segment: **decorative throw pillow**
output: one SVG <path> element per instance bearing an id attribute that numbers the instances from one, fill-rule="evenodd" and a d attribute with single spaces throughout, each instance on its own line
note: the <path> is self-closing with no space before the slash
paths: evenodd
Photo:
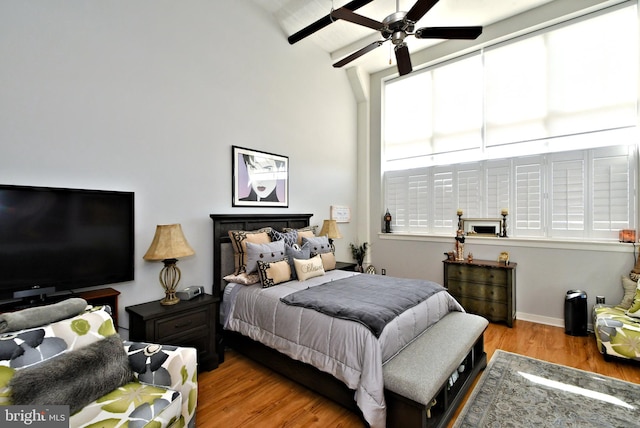
<path id="1" fill-rule="evenodd" d="M 68 352 L 34 367 L 18 370 L 10 382 L 12 393 L 12 404 L 17 405 L 69 405 L 71 415 L 93 401 L 133 380 L 133 373 L 129 364 L 128 356 L 124 348 L 121 338 L 116 334 L 90 344 L 82 348 Z"/>
<path id="2" fill-rule="evenodd" d="M 277 285 L 277 284 L 291 280 L 291 269 L 287 258 L 285 257 L 283 260 L 267 262 L 260 260 L 257 263 L 258 269 L 258 273 L 263 288 L 268 288 Z"/>
<path id="3" fill-rule="evenodd" d="M 308 245 L 304 245 L 300 248 L 297 244 L 293 246 L 285 246 L 285 253 L 289 261 L 292 277 L 291 275 L 291 279 L 297 279 L 297 276 L 294 263 L 294 259 L 305 260 L 310 258 L 310 250 Z"/>
<path id="4" fill-rule="evenodd" d="M 311 253 L 312 258 L 317 254 L 321 254 L 325 253 L 332 252 L 332 249 L 329 243 L 327 236 L 320 236 L 311 238 L 303 237 L 302 242 L 303 240 L 303 245 L 308 243 Z"/>
<path id="5" fill-rule="evenodd" d="M 625 313 L 629 316 L 637 318 L 640 318 L 640 284 L 638 284 L 636 288 L 633 301 L 631 305 L 627 311 Z"/>
<path id="6" fill-rule="evenodd" d="M 316 256 L 306 260 L 302 260 L 294 259 L 294 263 L 297 276 L 299 281 L 303 281 L 317 276 L 321 276 L 325 274 L 322 261 L 320 255 L 316 255 Z"/>
<path id="7" fill-rule="evenodd" d="M 280 232 L 273 229 L 270 234 L 272 241 L 278 241 L 283 240 L 286 245 L 292 246 L 297 244 L 298 240 L 298 231 L 294 229 L 287 232 Z"/>
<path id="8" fill-rule="evenodd" d="M 269 227 L 253 231 L 244 231 L 232 230 L 228 232 L 234 252 L 235 275 L 245 272 L 246 262 L 246 242 L 259 243 L 267 243 L 271 241 L 269 233 L 273 230 Z"/>
<path id="9" fill-rule="evenodd" d="M 259 282 L 260 279 L 257 273 L 248 274 L 245 272 L 238 275 L 231 274 L 222 278 L 227 282 L 232 283 L 236 283 L 246 285 L 251 285 Z"/>
<path id="10" fill-rule="evenodd" d="M 298 229 L 284 228 L 283 231 L 286 232 L 296 230 L 298 235 L 297 242 L 298 246 L 303 244 L 302 239 L 304 237 L 310 238 L 315 237 L 316 229 L 317 231 L 317 226 L 309 226 L 302 228 Z"/>
<path id="11" fill-rule="evenodd" d="M 626 310 L 630 308 L 633 303 L 636 293 L 636 289 L 638 284 L 627 276 L 622 275 L 621 279 L 622 287 L 624 292 L 622 300 L 618 306 Z"/>
<path id="12" fill-rule="evenodd" d="M 279 241 L 272 242 L 265 244 L 255 244 L 251 242 L 246 242 L 246 265 L 245 269 L 247 273 L 254 273 L 258 268 L 257 262 L 260 260 L 267 262 L 281 260 L 285 257 L 285 242 L 281 240 Z"/>
<path id="13" fill-rule="evenodd" d="M 330 252 L 326 252 L 328 253 L 323 253 L 319 254 L 322 260 L 324 272 L 328 271 L 333 270 L 336 268 L 336 261 L 334 253 Z"/>

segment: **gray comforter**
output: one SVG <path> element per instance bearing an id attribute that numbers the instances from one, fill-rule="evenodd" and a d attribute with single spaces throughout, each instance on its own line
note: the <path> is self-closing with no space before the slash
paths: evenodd
<path id="1" fill-rule="evenodd" d="M 429 327 L 451 311 L 464 311 L 448 292 L 437 292 L 429 298 L 405 311 L 388 323 L 378 338 L 366 327 L 360 323 L 332 317 L 310 309 L 285 304 L 280 299 L 288 294 L 357 274 L 337 270 L 328 272 L 325 276 L 312 278 L 303 282 L 291 281 L 269 288 L 261 288 L 259 284 L 250 286 L 238 285 L 225 288 L 222 306 L 224 328 L 238 332 L 264 344 L 294 359 L 310 364 L 342 381 L 356 393 L 354 398 L 364 417 L 372 428 L 384 428 L 386 421 L 386 410 L 382 369 L 383 363 L 397 354 Z M 373 275 L 361 275 L 371 279 Z"/>
<path id="2" fill-rule="evenodd" d="M 444 287 L 434 282 L 421 280 L 373 275 L 374 276 L 357 275 L 290 294 L 280 299 L 284 303 L 295 306 L 299 306 L 315 310 L 329 316 L 358 322 L 367 326 L 378 338 L 387 324 L 402 313 L 438 292 L 445 291 Z"/>

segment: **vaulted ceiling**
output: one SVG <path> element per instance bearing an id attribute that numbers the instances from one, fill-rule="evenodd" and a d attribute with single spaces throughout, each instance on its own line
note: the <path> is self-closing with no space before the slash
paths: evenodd
<path id="1" fill-rule="evenodd" d="M 416 28 L 428 26 L 432 27 L 443 26 L 486 26 L 550 2 L 551 0 L 441 0 L 416 24 Z M 288 37 L 330 13 L 332 8 L 336 9 L 347 4 L 350 0 L 251 0 L 256 4 L 273 14 L 285 33 L 284 37 Z M 314 43 L 331 55 L 331 61 L 327 67 L 346 56 L 382 38 L 377 31 L 342 20 L 338 20 L 297 43 Z M 417 0 L 373 0 L 368 4 L 356 10 L 358 14 L 380 21 L 389 15 L 395 13 L 398 5 L 400 11 L 409 11 Z M 350 63 L 345 67 L 358 66 L 370 74 L 388 67 L 391 62 L 396 64 L 391 42 Z M 407 40 L 411 53 L 444 41 L 442 40 L 417 40 L 410 36 Z"/>

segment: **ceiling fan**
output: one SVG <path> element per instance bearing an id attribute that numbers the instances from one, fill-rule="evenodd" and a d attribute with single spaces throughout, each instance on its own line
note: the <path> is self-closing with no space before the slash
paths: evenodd
<path id="1" fill-rule="evenodd" d="M 332 10 L 330 14 L 290 37 L 288 42 L 293 43 L 338 19 L 347 21 L 373 29 L 381 33 L 383 40 L 376 41 L 338 61 L 332 66 L 339 68 L 380 46 L 389 39 L 393 43 L 396 58 L 398 71 L 401 76 L 410 73 L 412 69 L 410 54 L 405 40 L 406 36 L 413 36 L 418 39 L 476 39 L 482 32 L 482 26 L 450 27 L 425 27 L 415 30 L 415 24 L 440 0 L 418 0 L 408 12 L 399 11 L 399 0 L 396 0 L 396 12 L 384 18 L 382 22 L 357 14 L 354 10 L 370 2 L 371 1 L 353 1 L 338 9 Z M 305 35 L 300 34 L 306 31 Z"/>

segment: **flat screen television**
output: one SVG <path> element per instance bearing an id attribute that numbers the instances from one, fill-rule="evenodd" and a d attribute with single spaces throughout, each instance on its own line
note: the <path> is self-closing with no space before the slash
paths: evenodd
<path id="1" fill-rule="evenodd" d="M 22 299 L 65 291 L 73 291 L 87 287 L 130 281 L 134 279 L 134 192 L 126 192 L 6 185 L 0 185 L 0 300 Z"/>

